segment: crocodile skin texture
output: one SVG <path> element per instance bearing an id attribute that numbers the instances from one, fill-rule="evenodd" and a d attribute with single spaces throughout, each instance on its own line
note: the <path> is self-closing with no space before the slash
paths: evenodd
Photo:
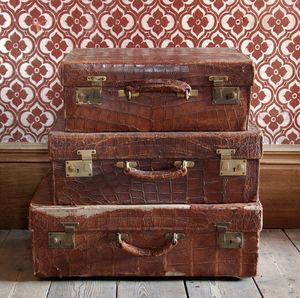
<path id="1" fill-rule="evenodd" d="M 257 200 L 257 196 L 259 173 L 259 160 L 262 148 L 260 134 L 252 124 L 250 130 L 243 132 L 224 132 L 154 133 L 65 133 L 58 125 L 50 134 L 49 139 L 50 157 L 52 161 L 54 197 L 53 203 L 62 204 L 145 204 L 168 203 L 216 203 L 249 202 Z M 147 182 L 124 174 L 122 169 L 115 168 L 114 164 L 119 160 L 139 162 L 137 169 L 145 171 L 171 170 L 175 161 L 190 160 L 195 162 L 195 166 L 188 169 L 188 175 L 174 179 L 161 179 L 151 182 Z M 65 161 L 70 160 L 78 160 L 77 150 L 88 150 L 95 149 L 96 153 L 93 157 L 93 177 L 77 178 L 66 178 Z M 247 169 L 246 176 L 220 176 L 220 156 L 215 151 L 222 148 L 237 150 L 232 158 L 247 159 Z"/>
<path id="2" fill-rule="evenodd" d="M 249 202 L 257 200 L 259 160 L 248 160 L 246 176 L 219 176 L 220 160 L 214 159 L 202 160 L 192 159 L 195 163 L 194 167 L 188 169 L 186 176 L 175 179 L 160 179 L 156 181 L 145 181 L 141 179 L 131 177 L 123 173 L 123 170 L 115 167 L 116 160 L 97 160 L 93 161 L 93 177 L 77 178 L 66 177 L 65 166 L 65 162 L 53 162 L 54 200 L 55 204 L 73 205 L 96 204 L 170 204 L 188 203 L 190 204 L 207 203 L 220 203 Z M 174 160 L 160 160 L 138 159 L 138 168 L 151 172 L 151 171 L 172 169 Z"/>
<path id="3" fill-rule="evenodd" d="M 180 159 L 196 158 L 201 159 L 215 159 L 220 157 L 216 152 L 217 149 L 235 149 L 235 153 L 232 158 L 255 159 L 259 159 L 262 155 L 262 138 L 259 131 L 253 123 L 250 123 L 248 131 L 238 132 L 143 132 L 139 133 L 135 132 L 121 133 L 88 133 L 64 132 L 64 120 L 60 117 L 55 126 L 49 135 L 49 152 L 51 160 L 81 159 L 77 154 L 77 150 L 86 150 L 95 149 L 97 154 L 93 155 L 94 159 L 128 159 L 132 160 L 148 158 L 157 159 L 169 158 Z"/>
<path id="4" fill-rule="evenodd" d="M 60 277 L 77 276 L 174 276 L 178 275 L 189 276 L 236 276 L 243 277 L 255 275 L 258 255 L 258 237 L 262 226 L 261 217 L 262 208 L 259 202 L 246 204 L 182 205 L 177 205 L 170 209 L 165 206 L 157 206 L 153 208 L 138 206 L 129 207 L 107 206 L 87 206 L 83 207 L 59 206 L 51 206 L 50 189 L 49 184 L 44 181 L 39 188 L 33 199 L 30 209 L 30 228 L 32 232 L 33 266 L 35 275 L 39 277 L 56 276 Z M 166 242 L 166 233 L 185 233 L 185 238 L 178 241 L 177 245 L 161 256 L 137 257 L 122 249 L 116 239 L 116 233 L 125 233 L 129 235 L 126 242 L 142 249 L 153 249 L 164 246 Z M 75 249 L 54 249 L 48 247 L 48 232 L 64 231 L 63 222 L 78 222 L 75 233 Z M 241 248 L 232 249 L 218 248 L 216 223 L 229 223 L 228 231 L 234 231 L 243 232 L 243 243 Z"/>
<path id="5" fill-rule="evenodd" d="M 100 132 L 121 131 L 240 131 L 247 130 L 250 99 L 250 88 L 253 78 L 253 68 L 250 60 L 235 50 L 225 49 L 189 49 L 184 49 L 125 49 L 77 50 L 68 55 L 62 66 L 66 115 L 66 126 L 68 131 Z M 139 80 L 178 80 L 198 91 L 198 95 L 187 100 L 183 97 L 177 97 L 176 92 L 166 93 L 157 92 L 157 88 L 152 88 L 154 92 L 147 88 L 147 93 L 143 92 L 143 82 L 140 87 L 135 83 Z M 209 80 L 209 76 L 228 76 L 228 80 L 223 85 L 240 87 L 240 99 L 237 104 L 221 105 L 213 104 L 212 90 L 213 82 Z M 87 80 L 87 76 L 95 76 L 99 75 L 108 77 L 102 83 L 102 91 L 99 104 L 88 105 L 76 104 L 75 96 L 77 87 L 92 86 L 93 82 Z M 118 89 L 142 90 L 138 97 L 134 97 L 129 101 L 126 96 L 118 97 Z M 168 89 L 162 87 L 164 92 Z"/>

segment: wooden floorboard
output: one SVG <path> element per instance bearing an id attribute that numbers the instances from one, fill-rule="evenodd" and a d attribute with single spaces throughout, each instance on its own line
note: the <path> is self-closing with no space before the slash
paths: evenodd
<path id="1" fill-rule="evenodd" d="M 266 230 L 261 233 L 260 254 L 258 269 L 258 276 L 253 279 L 249 278 L 238 280 L 217 279 L 157 280 L 122 280 L 118 281 L 112 280 L 93 280 L 89 279 L 83 280 L 64 280 L 60 281 L 38 280 L 32 275 L 30 239 L 30 232 L 22 230 L 0 231 L 0 298 L 38 298 L 42 297 L 57 298 L 61 297 L 78 298 L 88 297 L 127 298 L 188 298 L 205 297 L 225 298 L 246 297 L 253 298 L 260 297 L 271 298 L 282 297 L 286 298 L 293 297 L 300 297 L 300 261 L 299 244 L 300 230 Z"/>
<path id="2" fill-rule="evenodd" d="M 40 281 L 33 277 L 32 272 L 31 250 L 30 241 L 30 234 L 28 231 L 20 230 L 11 230 L 2 244 L 0 248 L 0 297 L 19 298 L 37 298 L 46 297 L 48 291 L 51 283 L 50 281 Z"/>
<path id="3" fill-rule="evenodd" d="M 258 274 L 255 280 L 261 292 L 265 298 L 288 297 L 300 297 L 300 256 L 299 252 L 282 230 L 264 230 L 261 235 L 260 250 L 258 269 Z"/>
<path id="4" fill-rule="evenodd" d="M 209 297 L 214 298 L 261 298 L 261 295 L 254 282 L 252 278 L 246 278 L 248 279 L 232 280 L 186 280 L 186 286 L 189 298 Z"/>
<path id="5" fill-rule="evenodd" d="M 72 281 L 53 281 L 47 297 L 50 298 L 70 298 L 74 297 L 78 298 L 101 297 L 107 297 L 107 298 L 116 296 L 116 281 L 87 280 L 83 281 L 76 280 Z"/>
<path id="6" fill-rule="evenodd" d="M 299 252 L 300 252 L 300 229 L 287 229 L 285 230 L 284 230 L 289 239 L 291 240 Z"/>
<path id="7" fill-rule="evenodd" d="M 176 298 L 187 298 L 187 297 L 183 280 L 179 280 L 167 281 L 160 280 L 158 281 L 119 281 L 118 286 L 117 298 Z"/>

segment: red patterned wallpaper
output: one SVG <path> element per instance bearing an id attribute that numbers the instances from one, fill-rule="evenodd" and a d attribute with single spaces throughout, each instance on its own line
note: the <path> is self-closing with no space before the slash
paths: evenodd
<path id="1" fill-rule="evenodd" d="M 58 112 L 64 106 L 61 94 L 62 89 L 58 76 L 58 64 L 72 48 L 81 47 L 236 47 L 251 58 L 254 62 L 256 70 L 251 107 L 251 116 L 263 131 L 265 143 L 300 143 L 299 65 L 300 55 L 300 41 L 299 30 L 300 2 L 293 0 L 250 0 L 234 1 L 207 0 L 199 1 L 185 0 L 181 1 L 175 0 L 120 0 L 116 1 L 106 0 L 42 0 L 38 1 L 26 0 L 1 0 L 0 8 L 0 139 L 4 142 L 12 141 L 33 142 L 46 142 L 48 129 L 52 126 Z"/>

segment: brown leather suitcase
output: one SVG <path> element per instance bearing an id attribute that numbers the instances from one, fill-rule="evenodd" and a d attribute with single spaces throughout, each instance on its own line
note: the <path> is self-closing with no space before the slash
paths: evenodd
<path id="1" fill-rule="evenodd" d="M 257 201 L 257 196 L 259 176 L 259 159 L 262 153 L 262 137 L 253 123 L 248 131 L 240 132 L 165 132 L 93 133 L 65 132 L 63 121 L 59 121 L 56 126 L 49 134 L 49 150 L 52 163 L 53 179 L 53 203 L 67 205 L 92 204 L 175 204 L 186 203 L 190 204 L 207 203 L 234 203 L 253 202 Z"/>
<path id="2" fill-rule="evenodd" d="M 123 206 L 110 205 L 104 206 L 97 205 L 77 206 L 62 206 L 52 205 L 50 190 L 50 178 L 44 180 L 38 189 L 32 201 L 30 208 L 30 228 L 32 235 L 33 269 L 36 276 L 41 277 L 56 276 L 60 277 L 69 276 L 192 276 L 232 276 L 243 277 L 256 275 L 259 233 L 262 227 L 261 215 L 262 211 L 260 202 L 252 203 L 183 205 L 145 205 Z"/>
<path id="3" fill-rule="evenodd" d="M 62 63 L 62 80 L 64 88 L 66 126 L 68 131 L 96 132 L 130 131 L 240 131 L 247 130 L 251 87 L 253 79 L 253 68 L 251 60 L 235 49 L 221 48 L 169 48 L 165 49 L 76 49 L 71 52 Z"/>

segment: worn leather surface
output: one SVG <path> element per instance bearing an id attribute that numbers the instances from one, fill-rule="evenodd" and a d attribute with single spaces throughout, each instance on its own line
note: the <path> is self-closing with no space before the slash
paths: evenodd
<path id="1" fill-rule="evenodd" d="M 72 131 L 98 132 L 121 131 L 207 131 L 246 130 L 248 123 L 250 96 L 250 89 L 253 79 L 253 69 L 251 60 L 234 50 L 230 49 L 124 49 L 78 50 L 69 55 L 63 64 L 62 73 L 64 88 L 67 130 Z M 209 76 L 229 76 L 224 86 L 240 86 L 240 100 L 238 104 L 232 105 L 218 105 L 212 104 L 212 89 L 213 83 L 209 80 Z M 77 105 L 75 101 L 75 88 L 82 86 L 92 86 L 93 82 L 87 81 L 89 75 L 107 76 L 106 81 L 102 82 L 102 93 L 100 103 L 96 105 Z M 191 98 L 187 101 L 184 97 L 178 97 L 174 91 L 169 88 L 163 88 L 163 93 L 154 88 L 143 88 L 143 82 L 138 86 L 136 82 L 149 80 L 178 80 L 198 91 L 199 95 Z M 118 97 L 118 90 L 129 88 L 133 91 L 141 91 L 140 96 L 134 97 L 129 101 L 126 97 Z"/>
<path id="2" fill-rule="evenodd" d="M 116 160 L 97 160 L 93 161 L 93 177 L 75 178 L 66 177 L 65 170 L 65 163 L 62 161 L 52 162 L 53 170 L 54 194 L 53 203 L 68 205 L 93 204 L 166 204 L 191 203 L 195 204 L 202 203 L 220 203 L 243 202 L 252 202 L 257 200 L 259 165 L 259 160 L 247 160 L 247 176 L 219 176 L 219 159 L 203 159 L 191 158 L 195 163 L 194 168 L 189 168 L 186 176 L 174 179 L 160 179 L 152 181 L 131 177 L 123 173 L 123 170 L 115 167 Z M 135 159 L 138 163 L 138 168 L 149 171 L 163 169 L 165 170 L 173 168 L 174 159 L 157 159 L 153 160 L 149 159 Z"/>
<path id="3" fill-rule="evenodd" d="M 59 122 L 49 136 L 50 157 L 52 161 L 54 194 L 53 201 L 59 204 L 144 204 L 167 203 L 215 203 L 246 202 L 257 201 L 257 196 L 259 173 L 259 160 L 262 150 L 261 137 L 255 126 L 251 126 L 251 130 L 244 132 L 180 133 L 65 133 Z M 195 166 L 188 169 L 187 175 L 183 177 L 166 179 L 158 179 L 152 182 L 146 182 L 140 177 L 130 177 L 114 166 L 116 161 L 138 161 L 138 170 L 147 171 L 170 171 L 174 166 L 174 161 L 190 160 L 195 162 Z M 65 171 L 65 160 L 77 160 L 81 158 L 76 151 L 84 149 L 95 149 L 96 153 L 93 157 L 93 177 L 81 178 L 67 178 Z M 237 150 L 232 158 L 247 159 L 247 171 L 246 176 L 220 176 L 220 156 L 215 151 L 220 148 L 233 149 Z"/>
<path id="4" fill-rule="evenodd" d="M 216 152 L 217 149 L 235 149 L 234 158 L 253 159 L 259 159 L 262 155 L 262 137 L 254 123 L 250 123 L 248 131 L 238 132 L 145 132 L 139 133 L 135 132 L 119 133 L 87 133 L 65 132 L 64 119 L 60 117 L 52 130 L 49 134 L 49 152 L 51 160 L 81 159 L 77 154 L 77 150 L 83 150 L 95 149 L 97 154 L 93 155 L 93 159 L 128 159 L 132 160 L 149 158 L 156 159 L 172 158 L 177 159 L 181 159 L 196 158 L 200 159 L 221 158 Z"/>
<path id="5" fill-rule="evenodd" d="M 152 208 L 140 206 L 124 207 L 120 208 L 116 206 L 84 206 L 73 207 L 67 206 L 53 206 L 51 200 L 49 179 L 44 181 L 38 189 L 32 201 L 30 209 L 30 228 L 32 232 L 33 264 L 34 274 L 40 277 L 59 276 L 172 276 L 180 275 L 191 276 L 238 276 L 242 277 L 255 275 L 258 255 L 258 236 L 262 226 L 261 217 L 262 210 L 260 203 L 237 204 L 191 205 L 177 205 L 171 208 L 157 206 Z M 179 232 L 185 234 L 185 238 L 179 241 L 177 246 L 164 255 L 151 257 L 140 257 L 134 256 L 120 248 L 115 236 L 117 232 L 129 234 L 127 242 L 142 248 L 149 249 L 164 246 L 166 233 Z M 79 222 L 75 235 L 76 248 L 72 249 L 48 249 L 48 232 L 59 231 L 64 231 L 62 222 Z M 229 231 L 243 231 L 243 247 L 238 249 L 226 249 L 218 248 L 216 242 L 217 236 L 216 223 L 229 223 Z"/>
<path id="6" fill-rule="evenodd" d="M 149 92 L 176 93 L 185 93 L 185 91 L 191 91 L 191 89 L 190 85 L 185 82 L 179 80 L 169 79 L 145 79 L 143 80 L 139 80 L 130 82 L 127 86 L 124 87 L 125 91 L 138 92 Z"/>
<path id="7" fill-rule="evenodd" d="M 137 180 L 151 182 L 156 181 L 160 181 L 162 182 L 167 180 L 168 181 L 176 179 L 183 177 L 187 175 L 188 171 L 187 169 L 176 168 L 172 168 L 165 170 L 153 170 L 153 168 L 147 171 L 134 168 L 130 168 L 127 170 L 123 170 L 123 174 Z M 167 167 L 169 168 L 169 164 Z"/>

